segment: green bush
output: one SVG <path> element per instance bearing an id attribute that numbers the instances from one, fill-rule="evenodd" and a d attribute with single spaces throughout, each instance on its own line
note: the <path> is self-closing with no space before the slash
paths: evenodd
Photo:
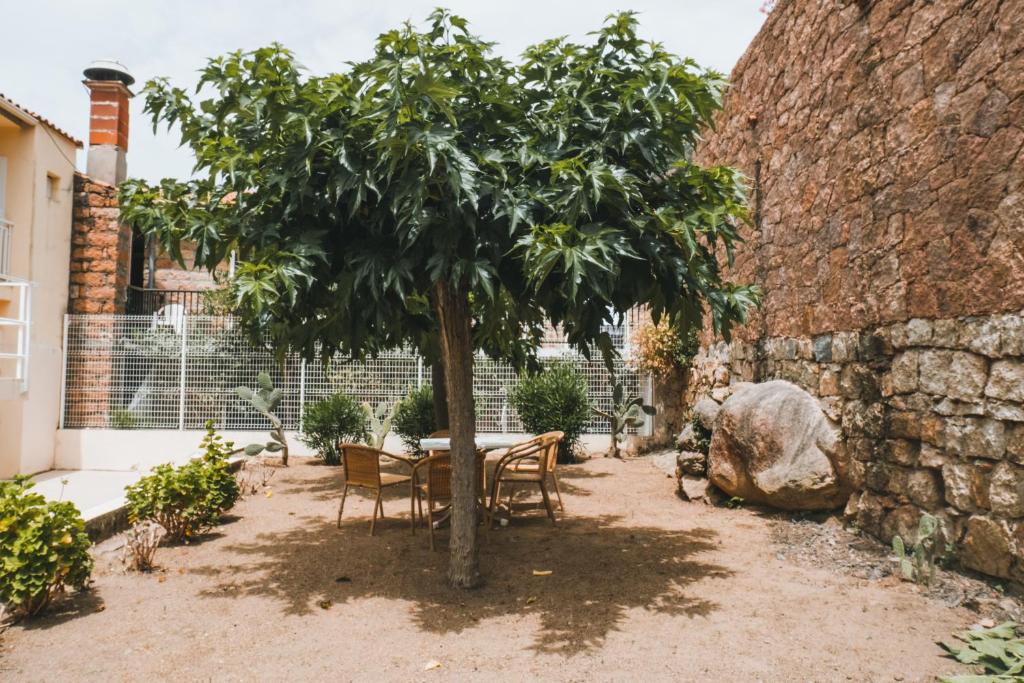
<path id="1" fill-rule="evenodd" d="M 232 444 L 223 442 L 215 432 L 211 423 L 207 423 L 207 433 L 200 445 L 205 454 L 177 468 L 169 464 L 158 465 L 152 473 L 125 489 L 130 522 L 152 520 L 163 526 L 171 540 L 182 542 L 216 525 L 222 512 L 232 507 L 240 494 L 238 482 L 229 468 L 227 460 Z"/>
<path id="2" fill-rule="evenodd" d="M 0 603 L 5 604 L 15 618 L 38 614 L 67 586 L 83 589 L 91 576 L 93 561 L 88 551 L 90 544 L 80 512 L 72 502 L 49 502 L 42 495 L 28 492 L 34 484 L 25 476 L 20 476 L 11 481 L 0 481 Z"/>
<path id="3" fill-rule="evenodd" d="M 407 449 L 411 453 L 418 456 L 423 455 L 418 442 L 437 430 L 433 404 L 433 391 L 431 385 L 426 385 L 413 390 L 395 406 L 392 423 L 393 429 L 401 438 Z"/>
<path id="4" fill-rule="evenodd" d="M 581 437 L 592 416 L 592 405 L 589 399 L 587 381 L 568 364 L 557 364 L 548 367 L 538 374 L 523 376 L 518 384 L 509 390 L 509 401 L 519 415 L 525 429 L 530 433 L 537 434 L 552 431 L 563 431 L 565 436 L 559 447 L 558 461 L 562 463 L 575 462 L 575 454 Z"/>
<path id="5" fill-rule="evenodd" d="M 347 394 L 340 392 L 310 406 L 306 411 L 303 420 L 303 432 L 299 439 L 315 451 L 329 465 L 340 465 L 341 457 L 336 446 L 338 442 L 363 442 L 368 438 L 367 424 L 370 417 L 366 407 Z"/>

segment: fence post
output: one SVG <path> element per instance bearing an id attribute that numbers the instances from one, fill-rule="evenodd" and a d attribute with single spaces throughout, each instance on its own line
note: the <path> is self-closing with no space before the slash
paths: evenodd
<path id="1" fill-rule="evenodd" d="M 299 419 L 298 428 L 302 432 L 304 419 L 305 392 L 306 382 L 306 360 L 303 358 L 300 365 L 300 376 L 299 399 Z"/>
<path id="2" fill-rule="evenodd" d="M 181 342 L 180 365 L 179 394 L 179 431 L 184 430 L 185 414 L 186 372 L 187 340 L 187 327 L 188 315 L 184 314 L 180 315 L 181 325 Z"/>
<path id="3" fill-rule="evenodd" d="M 417 388 L 421 388 L 423 385 L 423 361 L 422 356 L 417 355 Z"/>
<path id="4" fill-rule="evenodd" d="M 60 402 L 59 429 L 63 430 L 65 424 L 67 385 L 68 354 L 69 344 L 68 336 L 69 330 L 69 315 L 65 313 L 63 323 L 62 354 L 61 387 Z"/>

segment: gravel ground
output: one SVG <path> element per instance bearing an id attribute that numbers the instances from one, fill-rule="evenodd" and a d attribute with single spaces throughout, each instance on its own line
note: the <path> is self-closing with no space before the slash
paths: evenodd
<path id="1" fill-rule="evenodd" d="M 444 585 L 445 551 L 430 552 L 425 533 L 409 534 L 407 494 L 396 491 L 385 500 L 386 518 L 373 539 L 367 534 L 371 499 L 350 494 L 342 530 L 334 526 L 339 489 L 337 470 L 303 459 L 278 472 L 266 488 L 240 502 L 221 526 L 192 545 L 160 548 L 154 574 L 125 573 L 120 567 L 117 537 L 100 546 L 93 590 L 65 599 L 51 615 L 9 629 L 0 645 L 0 679 L 16 681 L 249 680 L 559 680 L 886 681 L 932 681 L 938 674 L 964 672 L 933 644 L 978 619 L 978 613 L 919 591 L 909 584 L 865 578 L 801 556 L 822 557 L 817 548 L 834 545 L 807 522 L 789 522 L 750 510 L 717 508 L 678 500 L 673 481 L 647 459 L 621 461 L 599 458 L 561 470 L 566 510 L 554 529 L 524 496 L 511 525 L 485 534 L 480 552 L 487 585 L 475 591 L 456 591 Z M 780 533 L 780 524 L 810 531 Z"/>

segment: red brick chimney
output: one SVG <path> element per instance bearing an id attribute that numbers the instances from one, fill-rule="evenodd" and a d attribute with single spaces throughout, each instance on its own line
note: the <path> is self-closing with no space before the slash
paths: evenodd
<path id="1" fill-rule="evenodd" d="M 100 60 L 95 62 L 84 71 L 85 78 L 84 83 L 90 92 L 90 123 L 89 146 L 87 158 L 87 174 L 93 179 L 113 185 L 119 184 L 126 176 L 126 154 L 128 146 L 129 122 L 129 99 L 134 95 L 128 88 L 135 80 L 122 65 L 115 61 Z"/>

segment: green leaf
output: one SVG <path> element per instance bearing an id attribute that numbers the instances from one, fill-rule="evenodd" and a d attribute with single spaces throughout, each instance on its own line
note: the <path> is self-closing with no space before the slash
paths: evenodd
<path id="1" fill-rule="evenodd" d="M 264 448 L 265 448 L 264 444 L 256 443 L 252 443 L 244 447 L 244 453 L 249 456 L 253 456 L 258 455 L 263 452 Z"/>

